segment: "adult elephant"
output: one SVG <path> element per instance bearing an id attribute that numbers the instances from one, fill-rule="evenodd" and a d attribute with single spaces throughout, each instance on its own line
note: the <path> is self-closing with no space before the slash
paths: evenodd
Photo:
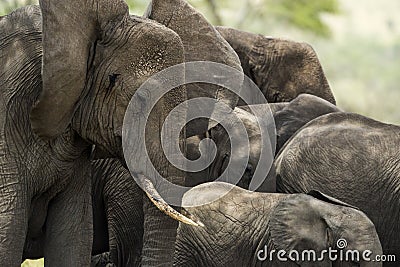
<path id="1" fill-rule="evenodd" d="M 277 188 L 279 192 L 292 193 L 308 192 L 310 190 L 317 190 L 360 208 L 374 223 L 382 243 L 383 250 L 386 255 L 396 255 L 396 259 L 400 259 L 400 214 L 399 210 L 400 204 L 400 127 L 386 124 L 353 113 L 333 113 L 321 117 L 304 126 L 286 145 L 277 158 L 275 164 L 277 179 Z"/>
<path id="2" fill-rule="evenodd" d="M 323 98 L 335 105 L 335 100 L 316 53 L 309 44 L 269 37 L 258 34 L 250 33 L 227 27 L 217 27 L 218 30 L 238 54 L 245 74 L 252 79 L 264 94 L 269 103 L 280 102 L 288 102 L 292 100 L 302 93 L 308 93 Z M 239 105 L 245 105 L 242 101 Z"/>
<path id="3" fill-rule="evenodd" d="M 374 226 L 364 213 L 344 203 L 315 191 L 305 194 L 277 194 L 250 192 L 226 183 L 210 183 L 197 186 L 186 193 L 183 199 L 183 206 L 192 206 L 198 203 L 207 203 L 216 196 L 224 194 L 227 190 L 232 189 L 229 193 L 215 201 L 201 206 L 187 208 L 188 211 L 200 219 L 206 227 L 198 228 L 179 224 L 174 262 L 174 266 L 349 266 L 382 266 L 375 262 L 370 262 L 362 257 L 340 261 L 339 256 L 337 259 L 321 256 L 323 250 L 343 248 L 340 242 L 347 241 L 346 250 L 358 250 L 360 254 L 369 249 L 374 253 L 369 255 L 371 259 L 383 252 Z M 301 259 L 304 251 L 314 250 L 319 259 L 313 261 L 313 257 Z M 280 261 L 277 255 L 283 253 L 279 250 L 284 250 L 287 262 Z M 296 250 L 300 256 L 296 260 L 296 254 L 290 252 Z"/>
<path id="4" fill-rule="evenodd" d="M 155 22 L 129 15 L 127 4 L 122 1 L 74 1 L 42 0 L 39 7 L 26 7 L 0 19 L 0 172 L 0 266 L 18 266 L 23 258 L 37 255 L 34 248 L 32 255 L 23 255 L 24 243 L 27 238 L 36 242 L 45 241 L 43 247 L 46 266 L 88 266 L 92 240 L 90 166 L 89 157 L 92 143 L 123 161 L 121 130 L 126 108 L 137 88 L 151 75 L 170 66 L 184 62 L 184 48 L 181 40 L 175 32 Z M 159 139 L 160 125 L 172 108 L 186 99 L 185 88 L 178 88 L 173 93 L 165 95 L 155 107 L 146 125 L 150 130 L 145 144 L 152 144 L 157 155 L 151 155 L 154 165 L 164 176 L 183 184 L 185 176 L 159 155 L 163 155 Z M 152 206 L 145 210 L 147 227 L 154 228 L 160 238 L 145 246 L 142 254 L 153 254 L 143 262 L 144 267 L 171 263 L 177 223 Z M 157 204 L 171 215 L 186 220 L 183 216 L 169 208 L 156 197 L 150 183 L 144 181 L 142 185 Z"/>

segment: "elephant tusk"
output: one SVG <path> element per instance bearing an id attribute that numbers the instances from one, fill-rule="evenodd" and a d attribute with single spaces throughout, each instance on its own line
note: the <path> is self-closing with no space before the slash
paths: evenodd
<path id="1" fill-rule="evenodd" d="M 139 174 L 137 174 L 138 177 L 144 187 L 143 189 L 145 192 L 147 196 L 156 207 L 170 217 L 176 220 L 185 224 L 191 225 L 193 226 L 204 227 L 204 224 L 198 220 L 190 219 L 189 216 L 192 217 L 191 215 L 186 212 L 188 215 L 186 216 L 180 213 L 174 209 L 163 199 L 162 198 L 154 187 L 153 183 L 147 178 L 143 175 Z"/>

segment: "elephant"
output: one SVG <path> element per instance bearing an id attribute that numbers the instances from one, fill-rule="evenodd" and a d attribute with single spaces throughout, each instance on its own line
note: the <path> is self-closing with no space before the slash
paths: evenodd
<path id="1" fill-rule="evenodd" d="M 277 192 L 286 193 L 303 193 L 312 190 L 317 190 L 357 207 L 367 215 L 375 225 L 382 244 L 384 255 L 395 255 L 397 260 L 400 259 L 400 210 L 400 155 L 399 151 L 400 141 L 400 127 L 383 123 L 357 114 L 344 112 L 328 114 L 320 117 L 307 124 L 290 139 L 275 160 L 274 166 L 276 173 Z M 398 266 L 398 264 L 388 262 L 386 266 Z"/>
<path id="2" fill-rule="evenodd" d="M 227 132 L 220 123 L 212 128 L 205 135 L 198 135 L 188 138 L 186 142 L 187 146 L 187 155 L 190 160 L 196 160 L 201 156 L 200 149 L 200 143 L 206 138 L 211 139 L 216 145 L 217 151 L 214 159 L 210 165 L 202 171 L 188 174 L 186 185 L 192 187 L 207 182 L 213 181 L 221 176 L 221 175 L 225 170 L 230 159 L 231 151 L 230 138 Z M 250 183 L 250 177 L 252 176 L 253 166 L 256 166 L 256 161 L 259 156 L 260 150 L 256 147 L 254 145 L 259 143 L 260 139 L 260 130 L 253 114 L 250 113 L 239 107 L 234 108 L 234 114 L 240 119 L 240 123 L 243 123 L 246 129 L 249 139 L 250 150 L 248 162 L 246 169 L 237 185 L 243 188 L 248 188 Z M 208 147 L 205 147 L 206 150 L 202 153 L 208 153 Z"/>
<path id="3" fill-rule="evenodd" d="M 313 250 L 320 256 L 323 250 L 338 249 L 339 240 L 347 243 L 346 250 L 359 251 L 360 259 L 354 258 L 354 262 L 333 262 L 327 256 L 323 261 L 317 262 L 318 266 L 343 266 L 381 266 L 381 263 L 363 261 L 361 254 L 368 250 L 372 252 L 367 256 L 373 260 L 375 255 L 382 255 L 382 248 L 373 223 L 363 212 L 352 206 L 316 191 L 311 191 L 307 194 L 286 194 L 251 192 L 233 185 L 221 182 L 210 182 L 193 187 L 184 195 L 182 204 L 189 213 L 197 217 L 204 223 L 204 227 L 196 227 L 180 223 L 178 230 L 174 256 L 174 266 L 315 266 L 316 262 L 296 261 L 280 262 L 276 257 L 270 262 L 271 252 L 283 250 L 287 253 L 296 249 L 300 254 L 304 251 Z M 143 220 L 140 206 L 137 201 L 130 201 L 129 198 L 137 195 L 134 190 L 141 191 L 118 161 L 108 159 L 95 162 L 94 167 L 98 169 L 93 184 L 105 184 L 94 191 L 94 203 L 104 202 L 104 206 L 94 210 L 95 214 L 103 208 L 109 228 L 110 251 L 93 257 L 93 266 L 115 266 L 138 266 L 131 262 L 127 265 L 114 261 L 115 256 L 131 260 L 140 256 L 133 251 L 140 253 L 140 233 Z M 95 235 L 107 237 L 106 229 L 102 228 L 95 229 Z M 215 201 L 209 202 L 215 196 L 221 196 Z M 117 246 L 111 246 L 112 240 L 116 241 Z M 108 194 L 109 189 L 114 193 Z M 95 198 L 103 201 L 96 202 Z"/>
<path id="4" fill-rule="evenodd" d="M 314 119 L 326 114 L 343 111 L 329 102 L 313 95 L 305 94 L 301 94 L 290 102 L 276 103 L 266 104 L 269 108 L 274 119 L 276 130 L 276 155 L 280 151 L 286 142 L 302 127 Z M 197 173 L 188 174 L 186 185 L 193 186 L 201 183 L 213 181 L 218 178 L 225 169 L 231 157 L 231 148 L 229 135 L 220 124 L 209 130 L 208 135 L 199 135 L 191 137 L 187 139 L 187 148 L 189 159 L 194 160 L 200 157 L 199 143 L 207 137 L 215 142 L 217 149 L 217 153 L 215 159 L 209 168 Z M 247 167 L 241 179 L 237 185 L 247 190 L 259 161 L 261 150 L 261 132 L 255 117 L 251 110 L 251 106 L 256 109 L 257 105 L 251 105 L 249 106 L 242 106 L 234 108 L 234 114 L 239 118 L 246 128 L 249 139 L 250 152 Z M 264 182 L 258 191 L 269 192 L 275 192 L 275 175 L 271 173 Z"/>
<path id="5" fill-rule="evenodd" d="M 141 256 L 143 244 L 143 226 L 144 222 L 143 201 L 144 194 L 142 190 L 136 183 L 129 172 L 123 165 L 119 159 L 113 158 L 101 159 L 91 160 L 91 187 L 93 222 L 92 266 L 105 266 L 108 264 L 119 266 L 141 266 Z M 44 257 L 44 239 L 37 240 L 28 238 L 25 247 L 25 255 L 29 255 L 29 259 L 38 259 Z"/>
<path id="6" fill-rule="evenodd" d="M 244 72 L 260 89 L 269 103 L 282 102 L 289 102 L 302 93 L 308 93 L 322 98 L 336 105 L 336 102 L 316 53 L 310 44 L 269 37 L 268 37 L 231 28 L 219 26 L 217 29 L 233 48 L 239 56 Z M 238 105 L 247 105 L 241 100 Z"/>
<path id="7" fill-rule="evenodd" d="M 84 266 L 89 264 L 93 230 L 91 215 L 90 179 L 91 173 L 90 157 L 92 145 L 96 145 L 103 151 L 125 163 L 122 146 L 122 128 L 125 113 L 129 103 L 138 88 L 152 75 L 169 67 L 185 62 L 185 50 L 182 40 L 176 32 L 152 20 L 130 15 L 125 1 L 80 1 L 40 0 L 40 7 L 34 6 L 24 7 L 0 19 L 0 93 L 0 174 L 1 178 L 0 193 L 0 266 L 15 266 L 20 264 L 22 259 L 35 257 L 41 247 L 30 247 L 44 240 L 43 251 L 46 266 Z M 150 178 L 143 177 L 139 185 L 147 193 L 143 200 L 145 242 L 142 253 L 142 266 L 151 266 L 172 263 L 173 245 L 176 239 L 177 219 L 187 223 L 198 224 L 174 210 L 161 199 Z M 186 174 L 176 168 L 165 159 L 160 142 L 161 124 L 172 109 L 187 99 L 185 86 L 180 86 L 162 97 L 153 109 L 147 122 L 147 138 L 145 143 L 153 152 L 150 157 L 155 167 L 164 177 L 179 184 L 184 184 Z M 229 58 L 232 53 L 223 47 L 219 58 Z M 142 175 L 146 167 L 138 165 L 134 168 L 138 175 Z M 175 79 L 184 80 L 184 70 Z M 144 95 L 139 99 L 145 103 L 149 100 Z M 184 133 L 179 139 L 184 146 Z M 158 208 L 173 218 L 164 215 Z"/>
<path id="8" fill-rule="evenodd" d="M 107 159 L 92 160 L 92 189 L 93 227 L 94 231 L 93 238 L 92 255 L 108 255 L 109 259 L 105 262 L 114 264 L 117 266 L 140 266 L 143 243 L 143 226 L 144 222 L 143 203 L 143 191 L 135 182 L 127 169 L 122 165 L 118 159 L 111 158 Z M 96 257 L 92 257 L 92 265 L 95 265 Z M 104 263 L 104 256 L 101 258 Z M 98 263 L 97 266 L 102 266 Z"/>
<path id="9" fill-rule="evenodd" d="M 346 250 L 357 250 L 361 253 L 368 250 L 372 251 L 371 258 L 382 253 L 382 248 L 374 226 L 370 219 L 361 211 L 347 204 L 316 191 L 311 191 L 307 194 L 284 194 L 251 192 L 227 183 L 213 182 L 196 186 L 186 193 L 182 202 L 187 211 L 197 217 L 204 223 L 205 227 L 193 227 L 179 224 L 174 260 L 174 266 L 356 266 L 381 266 L 381 263 L 371 262 L 366 258 L 351 262 L 327 257 L 323 260 L 316 262 L 293 258 L 287 258 L 287 262 L 280 261 L 272 254 L 281 250 L 285 251 L 286 255 L 295 250 L 301 254 L 305 251 L 314 250 L 318 256 L 323 250 L 343 248 L 342 241 L 347 242 Z M 204 205 L 195 207 L 199 203 L 206 203 L 218 195 L 222 196 L 217 200 Z"/>
<path id="10" fill-rule="evenodd" d="M 205 227 L 196 227 L 180 223 L 178 229 L 173 266 L 315 266 L 315 262 L 290 262 L 285 265 L 275 259 L 271 263 L 266 251 L 293 250 L 303 251 L 313 249 L 318 253 L 327 248 L 337 249 L 337 242 L 344 239 L 347 243 L 346 249 L 362 252 L 368 250 L 374 253 L 368 257 L 382 254 L 381 244 L 373 224 L 364 213 L 352 206 L 316 191 L 311 191 L 307 194 L 286 194 L 251 192 L 233 185 L 221 182 L 211 182 L 195 186 L 185 194 L 182 203 L 186 211 L 200 219 L 204 223 Z M 93 257 L 92 266 L 138 266 L 142 244 L 141 237 L 143 230 L 143 213 L 139 199 L 135 199 L 142 191 L 131 177 L 129 171 L 116 159 L 105 159 L 92 161 L 93 174 L 92 178 L 94 225 L 94 237 L 93 254 L 102 253 Z M 339 266 L 382 266 L 378 263 L 368 263 L 360 262 L 345 263 Z M 317 266 L 332 266 L 328 258 Z M 218 195 L 222 196 L 213 202 L 208 200 Z M 198 207 L 199 201 L 204 204 Z"/>

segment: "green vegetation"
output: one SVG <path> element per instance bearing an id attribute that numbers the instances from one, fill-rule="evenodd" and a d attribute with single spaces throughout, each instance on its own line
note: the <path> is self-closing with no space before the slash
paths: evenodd
<path id="1" fill-rule="evenodd" d="M 17 8 L 22 6 L 27 5 L 37 4 L 38 1 L 36 0 L 0 0 L 0 16 L 1 16 L 8 13 Z"/>
<path id="2" fill-rule="evenodd" d="M 329 26 L 325 24 L 321 18 L 321 13 L 331 13 L 333 14 L 338 12 L 338 4 L 337 0 L 299 0 L 295 1 L 289 0 L 260 0 L 256 1 L 246 0 L 240 2 L 224 0 L 188 0 L 192 5 L 205 13 L 209 19 L 215 24 L 232 26 L 237 28 L 250 29 L 254 22 L 254 18 L 263 23 L 273 25 L 273 23 L 283 23 L 289 26 L 312 32 L 319 35 L 328 36 L 330 32 Z M 36 4 L 38 0 L 0 0 L 0 15 L 6 14 L 15 9 L 23 5 Z M 150 0 L 127 0 L 130 10 L 134 14 L 142 14 Z"/>
<path id="3" fill-rule="evenodd" d="M 20 266 L 23 267 L 40 267 L 44 266 L 44 259 L 40 259 L 38 260 L 27 260 Z"/>
<path id="4" fill-rule="evenodd" d="M 400 66 L 398 59 L 400 58 L 400 38 L 388 43 L 382 42 L 378 39 L 350 38 L 345 42 L 331 43 L 327 41 L 317 41 L 315 47 L 319 54 L 327 76 L 330 82 L 340 107 L 347 111 L 359 113 L 378 120 L 391 123 L 400 124 L 400 106 L 398 101 L 400 100 L 399 80 Z"/>
<path id="5" fill-rule="evenodd" d="M 225 25 L 248 30 L 253 28 L 254 23 L 260 23 L 271 26 L 277 23 L 284 24 L 289 27 L 293 27 L 308 31 L 325 37 L 330 35 L 329 26 L 325 24 L 321 18 L 321 14 L 326 13 L 334 14 L 338 12 L 338 4 L 337 0 L 299 0 L 295 1 L 289 0 L 260 0 L 256 1 L 246 0 L 242 1 L 214 0 L 188 0 L 192 5 L 202 11 L 212 23 L 219 25 Z M 127 2 L 132 13 L 137 14 L 142 14 L 149 1 L 147 0 L 129 0 Z"/>

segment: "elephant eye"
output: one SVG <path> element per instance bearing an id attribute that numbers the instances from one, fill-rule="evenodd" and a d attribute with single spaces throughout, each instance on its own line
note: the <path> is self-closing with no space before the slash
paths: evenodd
<path id="1" fill-rule="evenodd" d="M 275 92 L 273 95 L 273 102 L 276 102 L 274 103 L 278 102 L 280 94 L 279 92 Z"/>
<path id="2" fill-rule="evenodd" d="M 118 78 L 121 74 L 116 74 L 112 73 L 114 74 L 109 75 L 109 85 L 107 89 L 107 91 L 109 91 L 114 87 L 116 82 Z"/>
<path id="3" fill-rule="evenodd" d="M 246 168 L 246 172 L 252 173 L 253 169 L 253 168 L 252 164 L 249 163 Z"/>

